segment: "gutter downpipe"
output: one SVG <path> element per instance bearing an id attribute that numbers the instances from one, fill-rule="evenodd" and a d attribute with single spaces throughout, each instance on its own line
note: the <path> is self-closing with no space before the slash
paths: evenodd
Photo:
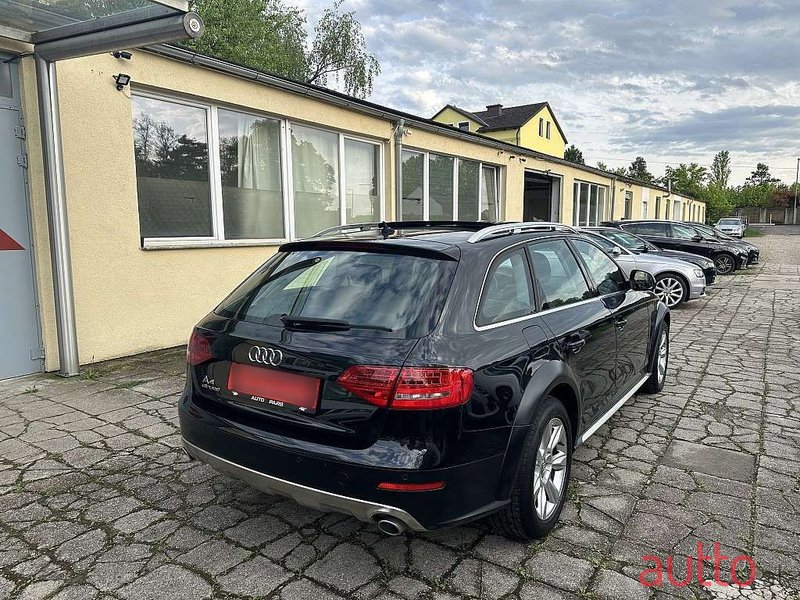
<path id="1" fill-rule="evenodd" d="M 612 178 L 611 202 L 611 211 L 610 220 L 615 220 L 615 216 L 616 194 L 616 187 L 617 179 L 614 175 Z"/>
<path id="2" fill-rule="evenodd" d="M 56 64 L 35 53 L 38 102 L 47 206 L 53 281 L 59 357 L 59 375 L 67 378 L 79 374 L 79 363 L 69 237 L 61 138 L 56 69 Z"/>
<path id="3" fill-rule="evenodd" d="M 395 170 L 395 217 L 398 221 L 402 220 L 403 209 L 402 204 L 403 191 L 402 181 L 403 165 L 402 160 L 403 142 L 403 138 L 405 131 L 405 120 L 402 118 L 397 121 L 394 138 L 395 154 L 396 163 Z"/>

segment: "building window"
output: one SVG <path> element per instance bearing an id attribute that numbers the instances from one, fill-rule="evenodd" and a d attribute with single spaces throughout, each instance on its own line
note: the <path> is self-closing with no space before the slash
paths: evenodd
<path id="1" fill-rule="evenodd" d="M 575 181 L 573 191 L 573 224 L 576 226 L 598 226 L 605 218 L 605 202 L 607 194 L 607 188 L 603 186 Z"/>
<path id="2" fill-rule="evenodd" d="M 134 150 L 137 178 L 140 230 L 142 238 L 156 237 L 167 238 L 200 238 L 212 236 L 214 231 L 209 162 L 208 109 L 181 103 L 134 96 L 133 103 Z"/>
<path id="3" fill-rule="evenodd" d="M 632 217 L 633 195 L 633 191 L 625 191 L 624 206 L 624 219 L 631 219 Z"/>
<path id="4" fill-rule="evenodd" d="M 429 220 L 451 220 L 454 209 L 454 167 L 455 161 L 454 157 L 429 154 Z"/>
<path id="5" fill-rule="evenodd" d="M 470 127 L 469 126 L 469 122 L 467 121 L 463 121 L 458 123 L 458 129 L 465 131 L 469 131 Z"/>
<path id="6" fill-rule="evenodd" d="M 658 196 L 655 199 L 655 213 L 654 217 L 658 219 L 662 218 L 661 217 L 661 198 L 662 197 Z"/>
<path id="7" fill-rule="evenodd" d="M 648 200 L 643 198 L 642 201 L 642 218 L 647 220 L 648 216 L 648 205 L 649 201 Z"/>
<path id="8" fill-rule="evenodd" d="M 552 122 L 548 121 L 546 123 L 546 137 L 547 139 L 551 139 L 551 123 Z"/>
<path id="9" fill-rule="evenodd" d="M 493 221 L 499 218 L 498 172 L 496 167 L 475 161 L 455 157 L 404 149 L 402 157 L 402 183 L 403 197 L 399 213 L 401 220 L 478 220 Z"/>
<path id="10" fill-rule="evenodd" d="M 260 243 L 309 236 L 325 228 L 346 223 L 380 221 L 383 217 L 382 146 L 378 143 L 303 125 L 290 125 L 281 119 L 149 94 L 136 93 L 133 97 L 133 128 L 141 238 L 144 247 L 193 245 Z"/>
<path id="11" fill-rule="evenodd" d="M 680 201 L 676 200 L 675 200 L 673 204 L 673 217 L 672 215 L 673 220 L 681 220 L 682 211 L 681 210 L 681 205 Z"/>
<path id="12" fill-rule="evenodd" d="M 279 239 L 284 237 L 284 218 L 280 121 L 219 109 L 218 113 L 219 127 L 220 163 L 225 239 Z"/>
<path id="13" fill-rule="evenodd" d="M 539 120 L 539 136 L 542 137 L 544 136 L 544 120 L 545 119 L 541 118 Z"/>

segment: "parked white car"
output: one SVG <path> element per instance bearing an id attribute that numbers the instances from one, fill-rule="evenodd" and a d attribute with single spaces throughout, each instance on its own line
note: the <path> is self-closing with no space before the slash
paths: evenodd
<path id="1" fill-rule="evenodd" d="M 715 225 L 716 230 L 736 238 L 742 238 L 746 227 L 741 218 L 721 218 Z"/>

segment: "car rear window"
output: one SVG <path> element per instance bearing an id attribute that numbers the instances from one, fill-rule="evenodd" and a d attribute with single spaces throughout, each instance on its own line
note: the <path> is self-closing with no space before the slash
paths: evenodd
<path id="1" fill-rule="evenodd" d="M 348 333 L 402 337 L 420 337 L 429 334 L 438 320 L 456 269 L 457 261 L 392 253 L 332 250 L 304 250 L 279 253 L 253 274 L 214 310 L 219 315 L 244 321 L 282 326 L 281 316 L 348 321 L 353 327 Z"/>

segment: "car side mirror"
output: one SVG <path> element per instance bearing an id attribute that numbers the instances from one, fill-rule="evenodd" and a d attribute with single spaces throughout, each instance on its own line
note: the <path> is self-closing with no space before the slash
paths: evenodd
<path id="1" fill-rule="evenodd" d="M 704 240 L 703 236 L 702 236 L 698 234 L 692 237 L 692 240 L 696 242 L 700 242 Z"/>
<path id="2" fill-rule="evenodd" d="M 655 289 L 655 279 L 650 273 L 640 270 L 632 270 L 630 275 L 631 289 L 638 291 L 651 291 Z"/>

